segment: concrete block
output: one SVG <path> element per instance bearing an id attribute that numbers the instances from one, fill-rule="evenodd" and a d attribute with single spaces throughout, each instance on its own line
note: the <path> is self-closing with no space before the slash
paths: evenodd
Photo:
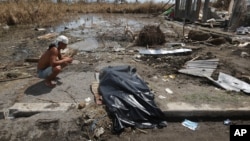
<path id="1" fill-rule="evenodd" d="M 20 117 L 28 117 L 41 112 L 55 112 L 59 111 L 63 112 L 69 110 L 71 108 L 76 108 L 76 104 L 72 103 L 16 103 L 11 107 L 9 109 L 9 116 Z"/>

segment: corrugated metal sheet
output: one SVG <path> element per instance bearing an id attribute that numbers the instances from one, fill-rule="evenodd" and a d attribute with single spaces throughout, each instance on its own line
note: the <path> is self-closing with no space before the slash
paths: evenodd
<path id="1" fill-rule="evenodd" d="M 181 53 L 190 52 L 193 50 L 189 49 L 182 48 L 178 49 L 169 50 L 161 49 L 140 49 L 139 52 L 141 54 L 150 55 L 154 55 L 169 54 L 174 54 Z"/>
<path id="2" fill-rule="evenodd" d="M 218 65 L 219 59 L 211 59 L 209 60 L 200 60 L 190 61 L 186 62 L 185 66 L 183 67 L 186 69 L 180 69 L 179 72 L 182 73 L 196 76 L 205 77 L 210 77 L 214 71 L 217 67 Z"/>
<path id="3" fill-rule="evenodd" d="M 218 80 L 216 81 L 211 78 L 208 78 L 212 81 L 217 85 L 225 89 L 230 91 L 234 91 L 238 92 L 242 91 L 246 93 L 250 93 L 250 85 L 247 83 L 240 80 L 236 78 L 221 72 L 219 74 Z"/>

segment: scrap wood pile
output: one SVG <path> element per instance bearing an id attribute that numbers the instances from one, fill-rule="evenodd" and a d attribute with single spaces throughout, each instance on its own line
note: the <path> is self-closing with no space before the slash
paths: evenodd
<path id="1" fill-rule="evenodd" d="M 28 71 L 31 70 L 32 70 L 32 66 L 28 64 L 22 63 L 24 64 L 20 63 L 21 64 L 16 63 L 2 64 L 0 62 L 0 82 L 4 82 L 14 80 L 28 78 L 32 77 L 32 74 Z"/>
<path id="2" fill-rule="evenodd" d="M 219 45 L 223 44 L 227 42 L 227 39 L 224 37 L 213 34 L 200 31 L 196 30 L 198 31 L 194 30 L 191 30 L 188 34 L 188 39 L 189 39 L 193 41 L 197 41 L 193 43 L 202 43 L 210 45 Z"/>
<path id="3" fill-rule="evenodd" d="M 165 40 L 165 36 L 163 32 L 161 31 L 160 26 L 150 25 L 146 25 L 148 26 L 144 26 L 144 27 L 140 32 L 138 36 L 137 42 L 136 40 L 137 45 L 143 46 L 152 45 L 160 45 L 166 42 Z"/>

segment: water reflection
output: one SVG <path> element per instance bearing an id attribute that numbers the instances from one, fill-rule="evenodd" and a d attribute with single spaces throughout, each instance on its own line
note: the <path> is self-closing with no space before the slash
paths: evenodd
<path id="1" fill-rule="evenodd" d="M 99 45 L 97 40 L 93 38 L 87 38 L 82 41 L 77 42 L 68 46 L 71 48 L 76 49 L 80 51 L 90 51 L 94 49 L 98 48 Z"/>

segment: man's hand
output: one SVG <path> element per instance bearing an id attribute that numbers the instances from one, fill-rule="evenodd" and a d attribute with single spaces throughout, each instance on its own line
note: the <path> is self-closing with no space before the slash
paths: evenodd
<path id="1" fill-rule="evenodd" d="M 63 60 L 67 63 L 72 63 L 73 59 L 70 57 L 65 57 Z"/>
<path id="2" fill-rule="evenodd" d="M 61 64 L 62 68 L 66 67 L 68 64 L 72 63 L 73 59 L 69 57 L 66 57 L 62 60 L 65 61 Z"/>

